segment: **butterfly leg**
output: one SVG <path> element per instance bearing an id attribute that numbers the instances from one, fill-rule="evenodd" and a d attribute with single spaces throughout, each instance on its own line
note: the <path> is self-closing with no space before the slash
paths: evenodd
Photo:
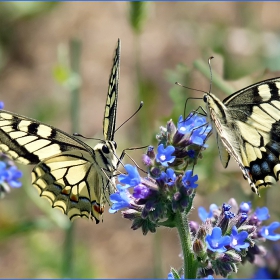
<path id="1" fill-rule="evenodd" d="M 135 165 L 138 169 L 145 173 L 148 173 L 141 168 L 139 166 L 134 159 L 127 154 L 127 151 L 133 150 L 137 150 L 146 148 L 149 146 L 143 146 L 141 147 L 136 147 L 128 148 L 123 150 L 121 155 L 118 159 L 117 168 L 118 168 L 120 164 L 124 167 L 123 163 L 122 162 L 123 159 L 125 155 L 130 158 Z"/>

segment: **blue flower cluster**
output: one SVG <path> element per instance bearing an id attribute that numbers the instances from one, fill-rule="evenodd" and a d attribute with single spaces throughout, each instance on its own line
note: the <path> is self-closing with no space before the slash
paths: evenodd
<path id="1" fill-rule="evenodd" d="M 165 127 L 160 127 L 160 134 L 156 136 L 159 143 L 157 147 L 149 146 L 146 153 L 143 155 L 142 160 L 147 169 L 147 176 L 141 177 L 136 166 L 133 166 L 129 164 L 125 165 L 126 174 L 122 174 L 118 176 L 117 192 L 111 195 L 110 199 L 113 204 L 109 210 L 109 212 L 113 213 L 124 208 L 129 208 L 122 212 L 124 218 L 127 218 L 133 221 L 132 228 L 135 229 L 142 228 L 143 234 L 147 234 L 148 231 L 155 232 L 157 226 L 162 225 L 174 227 L 172 220 L 176 211 L 184 211 L 187 207 L 191 207 L 197 185 L 198 176 L 193 174 L 192 169 L 198 158 L 206 147 L 205 141 L 211 132 L 211 128 L 204 117 L 191 113 L 185 120 L 180 116 L 177 126 L 170 120 Z M 192 168 L 188 169 L 190 163 Z M 163 218 L 166 221 L 162 222 Z"/>
<path id="2" fill-rule="evenodd" d="M 19 170 L 17 168 L 14 164 L 14 162 L 7 157 L 4 153 L 0 153 L 0 197 L 3 197 L 4 194 L 10 191 L 10 187 L 15 188 L 21 187 L 21 182 L 17 180 L 22 177 L 22 172 Z M 3 109 L 4 105 L 4 104 L 1 100 L 0 103 L 0 109 Z"/>
<path id="3" fill-rule="evenodd" d="M 226 277 L 231 273 L 237 271 L 237 266 L 246 261 L 254 262 L 256 254 L 260 256 L 265 252 L 258 245 L 266 239 L 276 241 L 280 239 L 280 234 L 275 233 L 275 229 L 280 228 L 280 222 L 274 222 L 267 226 L 261 224 L 270 217 L 267 207 L 258 208 L 253 212 L 250 202 L 243 202 L 238 206 L 235 200 L 231 199 L 228 203 L 224 203 L 221 208 L 214 204 L 210 205 L 210 211 L 208 212 L 202 207 L 197 208 L 199 216 L 203 222 L 201 226 L 193 222 L 191 227 L 194 240 L 193 243 L 193 249 L 197 257 L 200 261 L 201 269 L 199 273 L 201 278 L 214 274 Z"/>

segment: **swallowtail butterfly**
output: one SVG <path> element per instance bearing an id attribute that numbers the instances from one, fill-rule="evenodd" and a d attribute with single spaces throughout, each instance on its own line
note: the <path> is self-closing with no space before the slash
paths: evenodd
<path id="1" fill-rule="evenodd" d="M 214 94 L 208 93 L 204 95 L 204 100 L 206 104 L 207 114 L 211 124 L 215 128 L 220 158 L 223 165 L 226 169 L 231 156 L 238 164 L 244 176 L 248 181 L 253 192 L 259 194 L 258 189 L 265 187 L 270 186 L 279 180 L 280 172 L 280 78 L 274 78 L 268 80 L 262 81 L 247 87 L 232 94 L 222 101 L 218 99 Z"/>
<path id="2" fill-rule="evenodd" d="M 77 217 L 94 218 L 97 224 L 101 218 L 105 204 L 108 200 L 110 195 L 115 191 L 115 177 L 118 161 L 116 157 L 116 143 L 114 139 L 118 94 L 118 89 L 120 65 L 120 40 L 118 40 L 109 81 L 109 86 L 103 122 L 103 132 L 105 140 L 100 142 L 93 148 L 74 136 L 68 134 L 58 129 L 35 120 L 13 113 L 4 110 L 0 110 L 0 150 L 16 161 L 25 164 L 36 164 L 32 172 L 32 184 L 38 189 L 40 196 L 46 197 L 51 203 L 52 207 L 60 208 L 72 221 Z"/>

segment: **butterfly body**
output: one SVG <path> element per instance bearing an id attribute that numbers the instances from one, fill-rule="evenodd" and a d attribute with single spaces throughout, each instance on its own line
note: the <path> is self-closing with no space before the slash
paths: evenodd
<path id="1" fill-rule="evenodd" d="M 210 92 L 204 96 L 209 120 L 216 132 L 216 137 L 218 145 L 220 158 L 224 167 L 227 167 L 230 157 L 233 157 L 238 164 L 244 176 L 248 181 L 253 191 L 258 194 L 258 189 L 264 187 L 270 186 L 279 180 L 280 168 L 280 89 L 280 78 L 275 78 L 257 83 L 235 93 L 226 98 L 223 102 Z"/>
<path id="2" fill-rule="evenodd" d="M 0 150 L 14 160 L 24 164 L 36 164 L 32 172 L 32 183 L 38 190 L 40 195 L 48 199 L 52 206 L 60 209 L 72 220 L 79 217 L 94 218 L 97 224 L 101 220 L 105 205 L 109 200 L 109 195 L 115 192 L 116 187 L 115 178 L 118 162 L 116 155 L 116 144 L 114 137 L 116 117 L 120 60 L 120 41 L 118 41 L 110 77 L 109 80 L 109 86 L 105 108 L 103 127 L 104 140 L 102 140 L 92 148 L 78 138 L 51 126 L 30 118 L 13 113 L 4 110 L 0 110 Z"/>

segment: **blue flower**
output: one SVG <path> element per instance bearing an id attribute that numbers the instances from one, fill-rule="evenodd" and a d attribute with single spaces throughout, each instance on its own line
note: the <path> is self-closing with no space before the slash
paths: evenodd
<path id="1" fill-rule="evenodd" d="M 167 185 L 172 186 L 176 183 L 175 182 L 176 178 L 177 178 L 175 173 L 173 169 L 169 168 L 165 171 L 167 172 L 162 172 L 162 173 L 160 177 L 160 179 L 162 179 Z"/>
<path id="2" fill-rule="evenodd" d="M 0 162 L 0 184 L 4 182 L 8 176 L 6 168 L 7 166 L 5 162 L 1 161 Z"/>
<path id="3" fill-rule="evenodd" d="M 5 182 L 10 185 L 10 187 L 16 188 L 21 187 L 22 183 L 17 180 L 22 177 L 22 172 L 19 170 L 18 170 L 16 166 L 7 167 L 7 165 L 5 162 L 1 161 L 0 162 L 0 184 L 4 182 Z"/>
<path id="4" fill-rule="evenodd" d="M 190 158 L 194 159 L 196 154 L 194 150 L 191 149 L 187 151 L 187 154 Z"/>
<path id="5" fill-rule="evenodd" d="M 209 218 L 213 217 L 213 211 L 219 208 L 218 207 L 216 204 L 211 204 L 209 208 L 209 213 L 207 212 L 205 208 L 201 206 L 201 207 L 198 208 L 198 212 L 199 218 L 203 221 L 201 222 L 205 222 L 207 218 Z"/>
<path id="6" fill-rule="evenodd" d="M 138 184 L 140 185 L 135 186 L 133 190 L 134 190 L 133 195 L 133 197 L 141 199 L 147 198 L 148 197 L 150 193 L 150 189 L 142 184 Z"/>
<path id="7" fill-rule="evenodd" d="M 110 199 L 113 204 L 109 210 L 110 213 L 114 213 L 123 208 L 131 206 L 130 205 L 130 200 L 129 196 L 130 194 L 127 190 L 128 187 L 130 187 L 129 185 L 123 186 L 119 184 L 116 185 L 118 191 L 115 193 L 110 195 Z"/>
<path id="8" fill-rule="evenodd" d="M 194 118 L 192 112 L 184 121 L 182 115 L 179 118 L 177 125 L 177 130 L 182 134 L 190 133 L 192 131 L 194 122 Z"/>
<path id="9" fill-rule="evenodd" d="M 209 276 L 202 278 L 205 279 L 214 279 L 213 275 L 207 275 Z"/>
<path id="10" fill-rule="evenodd" d="M 248 213 L 250 211 L 251 207 L 251 202 L 242 202 L 240 205 L 240 212 L 243 213 Z"/>
<path id="11" fill-rule="evenodd" d="M 8 169 L 7 170 L 7 174 L 6 181 L 11 187 L 16 188 L 21 187 L 22 185 L 22 183 L 17 180 L 22 177 L 22 171 L 18 170 L 16 166 L 12 166 Z"/>
<path id="12" fill-rule="evenodd" d="M 173 163 L 176 157 L 172 155 L 175 150 L 175 149 L 172 145 L 168 146 L 165 149 L 163 144 L 160 144 L 157 150 L 156 161 L 161 163 L 163 166 L 168 167 L 168 163 Z"/>
<path id="13" fill-rule="evenodd" d="M 195 115 L 192 112 L 184 121 L 182 116 L 179 117 L 179 118 L 177 126 L 177 130 L 182 134 L 190 133 L 193 131 L 198 131 L 198 133 L 206 134 L 206 136 L 211 129 L 210 125 L 206 128 L 203 126 L 207 123 L 206 118 L 201 116 Z"/>
<path id="14" fill-rule="evenodd" d="M 255 211 L 255 215 L 256 215 L 259 221 L 263 221 L 266 220 L 270 218 L 269 211 L 267 207 L 263 207 L 261 208 L 257 207 Z"/>
<path id="15" fill-rule="evenodd" d="M 194 183 L 198 180 L 198 175 L 192 176 L 193 175 L 193 171 L 191 170 L 187 170 L 182 178 L 182 183 L 184 187 L 189 188 L 195 188 L 199 185 Z"/>
<path id="16" fill-rule="evenodd" d="M 272 279 L 272 275 L 266 267 L 262 267 L 258 268 L 258 269 L 253 276 L 252 279 Z"/>
<path id="17" fill-rule="evenodd" d="M 261 236 L 267 239 L 272 241 L 276 241 L 280 239 L 280 234 L 278 234 L 274 233 L 274 229 L 275 231 L 279 226 L 280 228 L 280 223 L 278 222 L 274 222 L 267 226 L 262 227 L 260 232 Z"/>
<path id="18" fill-rule="evenodd" d="M 232 207 L 232 206 L 226 203 L 223 203 L 222 208 L 224 212 L 229 211 Z"/>
<path id="19" fill-rule="evenodd" d="M 199 129 L 195 129 L 197 130 L 194 130 L 190 138 L 190 142 L 193 144 L 195 144 L 201 146 L 207 147 L 208 146 L 204 143 L 207 136 L 207 134 L 203 134 L 205 133 Z"/>
<path id="20" fill-rule="evenodd" d="M 0 101 L 0 109 L 3 109 L 4 107 L 4 102 L 2 101 Z"/>
<path id="21" fill-rule="evenodd" d="M 226 246 L 230 244 L 231 238 L 228 236 L 222 236 L 222 232 L 221 228 L 217 227 L 214 227 L 211 235 L 207 235 L 205 241 L 206 239 L 207 247 L 208 249 L 214 252 L 218 252 L 221 253 L 226 251 L 227 249 L 223 246 Z"/>
<path id="22" fill-rule="evenodd" d="M 168 273 L 168 278 L 166 279 L 175 279 L 174 274 L 171 272 Z M 180 279 L 184 279 L 184 275 L 181 275 Z M 179 275 L 178 274 L 178 276 L 179 276 Z M 176 278 L 177 280 L 177 277 Z"/>
<path id="23" fill-rule="evenodd" d="M 141 182 L 141 178 L 139 174 L 136 166 L 133 166 L 129 164 L 127 164 L 126 163 L 125 168 L 128 174 L 122 174 L 118 176 L 118 181 L 121 183 L 130 185 L 132 187 L 136 186 Z"/>
<path id="24" fill-rule="evenodd" d="M 244 249 L 249 247 L 249 243 L 245 241 L 248 236 L 248 233 L 245 231 L 241 231 L 239 234 L 235 225 L 232 229 L 231 236 L 230 235 L 231 240 L 230 245 L 231 247 L 238 251 L 240 251 L 240 249 Z"/>

